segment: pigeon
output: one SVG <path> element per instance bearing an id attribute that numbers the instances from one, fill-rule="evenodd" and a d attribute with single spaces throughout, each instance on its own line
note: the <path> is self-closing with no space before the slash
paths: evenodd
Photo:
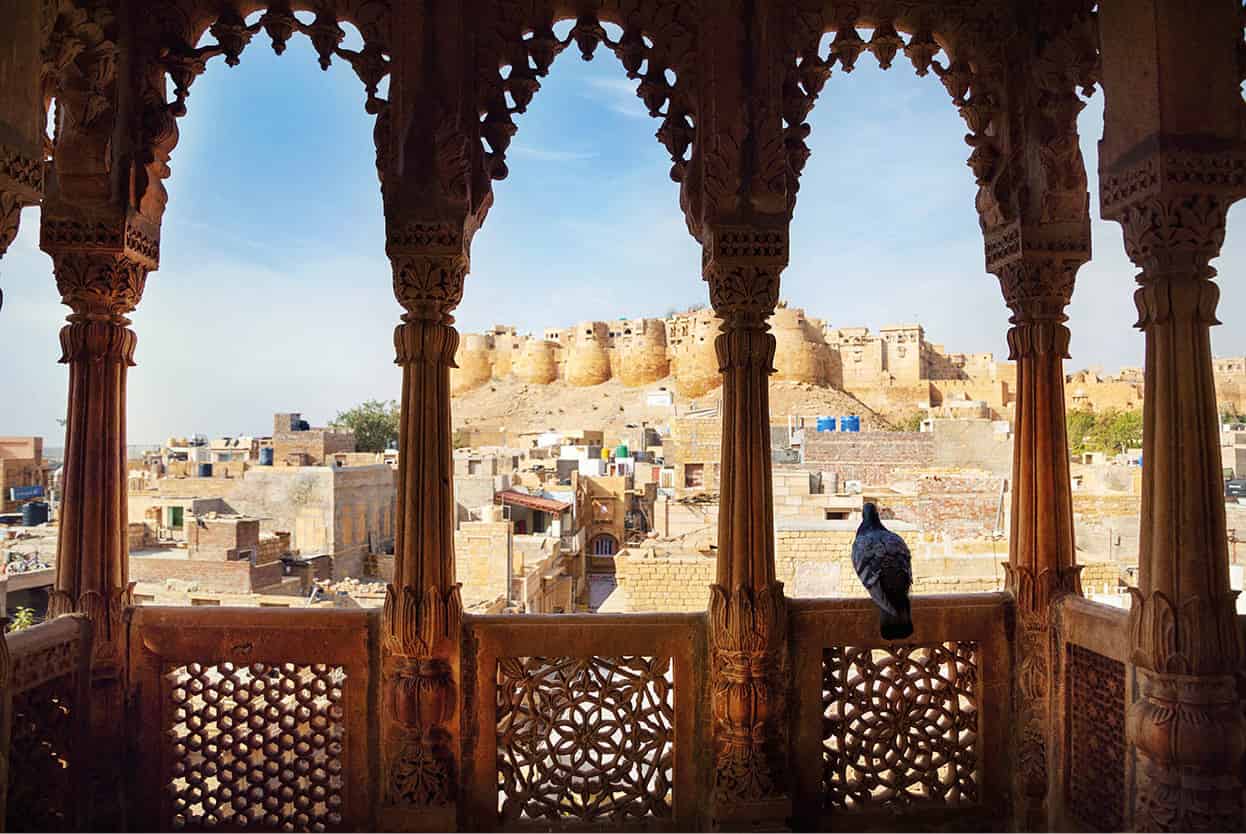
<path id="1" fill-rule="evenodd" d="M 867 502 L 863 506 L 863 517 L 852 546 L 852 563 L 861 581 L 880 610 L 880 628 L 883 639 L 894 640 L 906 638 L 913 633 L 909 596 L 912 581 L 911 556 L 904 539 L 883 527 L 875 503 Z"/>

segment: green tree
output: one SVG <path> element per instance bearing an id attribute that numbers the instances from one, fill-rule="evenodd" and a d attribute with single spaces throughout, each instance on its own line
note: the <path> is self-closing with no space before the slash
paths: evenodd
<path id="1" fill-rule="evenodd" d="M 399 408 L 396 401 L 369 400 L 353 408 L 339 413 L 331 423 L 331 427 L 351 430 L 355 434 L 356 450 L 367 452 L 380 452 L 397 443 L 399 432 Z"/>
<path id="2" fill-rule="evenodd" d="M 7 628 L 7 632 L 13 632 L 28 628 L 35 624 L 35 615 L 33 609 L 26 607 L 17 607 L 11 620 Z"/>
<path id="3" fill-rule="evenodd" d="M 907 432 L 919 432 L 925 418 L 924 413 L 920 410 L 916 409 L 900 417 L 894 421 L 894 427 L 896 431 Z"/>
<path id="4" fill-rule="evenodd" d="M 1087 444 L 1096 423 L 1096 418 L 1093 412 L 1083 409 L 1075 409 L 1067 412 L 1066 419 L 1066 427 L 1070 450 L 1074 454 L 1081 454 L 1088 450 Z"/>
<path id="5" fill-rule="evenodd" d="M 1109 411 L 1099 414 L 1091 434 L 1094 449 L 1110 454 L 1121 452 L 1128 448 L 1137 448 L 1142 446 L 1143 425 L 1141 411 Z"/>

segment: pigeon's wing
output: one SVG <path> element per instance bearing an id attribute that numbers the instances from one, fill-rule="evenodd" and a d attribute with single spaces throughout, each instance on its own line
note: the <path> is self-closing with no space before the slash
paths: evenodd
<path id="1" fill-rule="evenodd" d="M 879 583 L 882 567 L 882 561 L 884 553 L 882 541 L 876 530 L 862 533 L 858 533 L 854 540 L 851 556 L 855 571 L 865 587 L 870 590 Z"/>
<path id="2" fill-rule="evenodd" d="M 880 584 L 885 595 L 895 607 L 905 607 L 912 582 L 911 555 L 906 544 L 901 537 L 890 531 L 885 531 L 883 551 L 880 571 L 881 579 Z"/>
<path id="3" fill-rule="evenodd" d="M 906 599 L 911 583 L 911 559 L 907 546 L 899 536 L 887 530 L 875 530 L 858 534 L 853 544 L 852 557 L 854 568 L 876 605 L 897 616 Z"/>

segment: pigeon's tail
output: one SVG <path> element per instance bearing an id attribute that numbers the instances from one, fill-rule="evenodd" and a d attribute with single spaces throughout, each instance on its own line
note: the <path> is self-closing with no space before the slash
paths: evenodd
<path id="1" fill-rule="evenodd" d="M 910 606 L 905 605 L 894 614 L 880 607 L 880 616 L 881 636 L 887 640 L 899 640 L 911 636 L 914 631 L 911 616 Z"/>

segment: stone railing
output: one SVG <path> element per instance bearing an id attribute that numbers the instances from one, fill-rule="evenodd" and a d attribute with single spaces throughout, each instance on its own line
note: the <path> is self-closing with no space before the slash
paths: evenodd
<path id="1" fill-rule="evenodd" d="M 168 608 L 142 606 L 130 611 L 127 730 L 132 747 L 124 753 L 130 828 L 138 831 L 241 827 L 298 831 L 375 828 L 381 805 L 383 665 L 379 610 Z M 707 616 L 695 614 L 464 616 L 456 687 L 460 738 L 456 813 L 459 830 L 703 830 L 711 827 L 707 801 L 713 769 Z M 855 828 L 888 827 L 902 816 L 908 828 L 997 824 L 1006 818 L 1007 732 L 1010 698 L 1006 594 L 914 598 L 915 635 L 901 644 L 879 639 L 877 611 L 867 599 L 790 600 L 786 713 L 794 828 L 810 829 L 833 822 Z M 56 621 L 55 630 L 77 633 L 77 620 Z"/>
<path id="2" fill-rule="evenodd" d="M 133 830 L 159 831 L 208 828 L 310 831 L 333 829 L 364 830 L 371 828 L 373 787 L 370 730 L 376 620 L 366 612 L 327 609 L 173 608 L 139 607 L 133 611 L 130 636 L 131 702 L 129 730 L 136 746 L 132 769 Z"/>
<path id="3" fill-rule="evenodd" d="M 708 749 L 705 686 L 705 617 L 697 614 L 493 616 L 466 618 L 464 661 L 464 823 L 468 830 L 498 830 L 597 827 L 690 830 L 703 826 L 698 814 L 708 787 L 704 753 Z"/>
<path id="4" fill-rule="evenodd" d="M 1054 697 L 1055 726 L 1065 728 L 1052 739 L 1057 748 L 1049 760 L 1060 764 L 1052 776 L 1062 800 L 1052 804 L 1066 816 L 1056 822 L 1058 830 L 1116 831 L 1125 829 L 1131 766 L 1125 717 L 1132 702 L 1134 668 L 1129 661 L 1129 611 L 1069 595 L 1059 605 L 1057 634 L 1059 666 L 1059 688 Z"/>
<path id="5" fill-rule="evenodd" d="M 1008 739 L 1010 712 L 1010 651 L 1006 624 L 1011 600 L 1006 593 L 914 597 L 913 604 L 914 635 L 904 642 L 886 642 L 879 635 L 877 610 L 869 599 L 790 600 L 791 738 L 795 828 L 826 831 L 826 825 L 854 830 L 893 829 L 902 815 L 908 829 L 1000 829 L 1007 819 Z"/>
<path id="6" fill-rule="evenodd" d="M 0 638 L 0 740 L 0 817 L 7 831 L 41 831 L 78 830 L 83 827 L 86 799 L 89 794 L 87 767 L 90 718 L 90 684 L 91 632 L 86 618 L 80 615 L 68 615 Z"/>

